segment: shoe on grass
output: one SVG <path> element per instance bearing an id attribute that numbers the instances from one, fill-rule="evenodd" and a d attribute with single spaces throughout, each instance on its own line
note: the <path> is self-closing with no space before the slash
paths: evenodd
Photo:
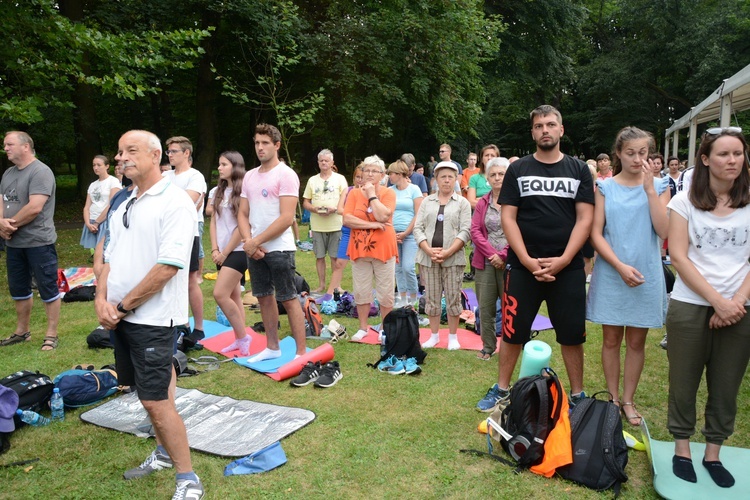
<path id="1" fill-rule="evenodd" d="M 148 476 L 154 472 L 164 469 L 168 469 L 173 467 L 173 463 L 170 457 L 162 453 L 157 449 L 152 452 L 151 454 L 142 464 L 135 468 L 126 471 L 123 475 L 125 480 L 138 479 Z"/>
<path id="2" fill-rule="evenodd" d="M 302 387 L 314 382 L 319 378 L 321 371 L 321 366 L 320 362 L 308 362 L 302 369 L 301 373 L 296 377 L 290 381 L 290 385 L 297 387 Z"/>
<path id="3" fill-rule="evenodd" d="M 405 370 L 403 362 L 395 356 L 391 355 L 388 359 L 380 362 L 377 367 L 379 371 L 393 375 L 397 375 L 405 373 Z"/>
<path id="4" fill-rule="evenodd" d="M 666 350 L 667 348 L 667 334 L 665 333 L 663 338 L 659 344 L 659 345 L 661 348 Z"/>
<path id="5" fill-rule="evenodd" d="M 177 482 L 176 490 L 171 500 L 199 500 L 203 498 L 204 494 L 204 489 L 201 481 L 185 480 Z"/>
<path id="6" fill-rule="evenodd" d="M 490 413 L 498 409 L 503 409 L 510 403 L 510 391 L 500 389 L 496 383 L 488 390 L 484 398 L 478 402 L 476 407 L 478 411 Z"/>
<path id="7" fill-rule="evenodd" d="M 422 368 L 418 364 L 416 358 L 411 357 L 404 360 L 404 370 L 407 375 L 416 375 L 422 372 Z"/>
<path id="8" fill-rule="evenodd" d="M 319 378 L 315 381 L 314 386 L 320 388 L 330 388 L 343 378 L 343 376 L 338 361 L 332 361 L 325 364 L 322 369 Z"/>

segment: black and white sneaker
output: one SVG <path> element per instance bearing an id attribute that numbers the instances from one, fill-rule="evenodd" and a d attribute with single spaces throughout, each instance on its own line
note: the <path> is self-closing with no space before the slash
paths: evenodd
<path id="1" fill-rule="evenodd" d="M 314 384 L 315 387 L 324 388 L 332 387 L 334 385 L 343 377 L 338 361 L 332 361 L 325 364 L 322 369 L 320 376 Z"/>
<path id="2" fill-rule="evenodd" d="M 290 385 L 298 387 L 302 387 L 318 380 L 321 373 L 321 366 L 319 362 L 308 362 L 303 368 L 299 375 L 290 381 Z"/>

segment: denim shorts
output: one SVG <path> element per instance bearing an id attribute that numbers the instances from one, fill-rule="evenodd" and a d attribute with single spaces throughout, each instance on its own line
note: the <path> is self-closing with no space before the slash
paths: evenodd
<path id="1" fill-rule="evenodd" d="M 294 283 L 295 269 L 295 251 L 274 251 L 266 254 L 262 259 L 258 260 L 251 258 L 247 259 L 251 280 L 252 296 L 261 297 L 275 294 L 276 299 L 282 303 L 297 297 L 297 291 Z"/>
<path id="2" fill-rule="evenodd" d="M 168 393 L 172 375 L 172 361 L 175 350 L 175 339 L 176 327 L 168 327 L 154 326 L 131 323 L 123 320 L 119 322 L 111 337 L 115 348 L 115 358 L 119 384 L 137 387 L 139 400 L 158 401 L 169 399 Z"/>
<path id="3" fill-rule="evenodd" d="M 6 247 L 7 259 L 7 275 L 10 294 L 13 300 L 25 300 L 31 298 L 33 294 L 31 286 L 31 276 L 34 275 L 40 296 L 45 303 L 53 302 L 59 298 L 60 294 L 57 282 L 58 264 L 56 249 L 54 244 L 36 247 L 24 248 Z"/>

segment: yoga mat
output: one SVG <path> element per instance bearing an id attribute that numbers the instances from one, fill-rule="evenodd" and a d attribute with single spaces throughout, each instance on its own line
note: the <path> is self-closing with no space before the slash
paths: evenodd
<path id="1" fill-rule="evenodd" d="M 732 488 L 721 488 L 715 484 L 701 463 L 705 449 L 705 443 L 690 442 L 690 447 L 697 479 L 697 483 L 690 483 L 676 477 L 672 471 L 672 458 L 674 454 L 674 443 L 655 440 L 651 438 L 645 419 L 642 419 L 641 429 L 643 441 L 646 446 L 648 454 L 652 467 L 654 488 L 659 495 L 666 499 L 693 500 L 700 500 L 709 499 L 714 500 L 729 499 L 736 500 L 746 496 L 750 490 L 750 474 L 748 474 L 748 464 L 750 464 L 750 450 L 725 445 L 721 447 L 720 458 L 723 464 L 734 477 L 736 482 Z"/>
<path id="2" fill-rule="evenodd" d="M 472 288 L 464 288 L 463 291 L 466 296 L 468 304 L 468 310 L 473 311 L 478 307 L 478 300 L 476 296 L 475 290 Z"/>
<path id="3" fill-rule="evenodd" d="M 199 343 L 205 346 L 205 340 L 227 331 L 232 330 L 232 328 L 214 321 L 204 319 L 204 327 L 205 339 Z M 194 318 L 190 316 L 189 323 L 191 330 L 194 328 Z"/>
<path id="4" fill-rule="evenodd" d="M 537 314 L 532 324 L 531 329 L 532 334 L 545 330 L 553 329 L 553 326 L 549 318 L 543 315 Z"/>
<path id="5" fill-rule="evenodd" d="M 212 454 L 229 457 L 244 457 L 264 448 L 300 429 L 315 419 L 315 413 L 306 409 L 280 406 L 203 393 L 195 389 L 190 390 L 178 387 L 176 391 L 175 403 L 178 411 L 185 423 L 190 448 Z M 80 415 L 83 421 L 102 427 L 136 435 L 143 438 L 153 436 L 153 430 L 147 414 L 137 397 L 137 393 L 129 393 L 109 401 Z"/>
<path id="6" fill-rule="evenodd" d="M 216 335 L 201 342 L 205 349 L 230 358 L 234 357 L 234 361 L 239 365 L 264 374 L 277 381 L 281 381 L 298 375 L 308 361 L 325 363 L 333 359 L 335 354 L 332 346 L 326 343 L 314 349 L 308 347 L 305 355 L 295 360 L 296 350 L 296 343 L 291 336 L 283 338 L 279 343 L 282 353 L 280 358 L 253 363 L 248 362 L 249 357 L 241 357 L 238 350 L 227 353 L 220 353 L 221 349 L 232 343 L 235 337 L 232 329 Z M 267 340 L 265 336 L 257 333 L 250 327 L 246 327 L 247 334 L 251 336 L 250 357 L 265 349 L 267 345 Z"/>
<path id="7" fill-rule="evenodd" d="M 96 280 L 93 269 L 89 267 L 73 267 L 64 269 L 64 273 L 70 289 L 72 289 L 78 286 L 85 286 L 96 285 Z"/>
<path id="8" fill-rule="evenodd" d="M 483 346 L 481 337 L 473 332 L 459 327 L 457 331 L 458 339 L 462 350 L 472 350 L 477 351 L 481 350 Z M 349 341 L 373 345 L 379 344 L 378 337 L 378 331 L 370 327 L 366 336 L 359 341 Z M 442 328 L 439 330 L 440 338 L 440 342 L 434 347 L 439 348 L 447 349 L 448 343 L 448 328 Z M 431 333 L 429 328 L 420 328 L 420 343 L 423 343 L 430 338 Z"/>
<path id="9" fill-rule="evenodd" d="M 523 354 L 519 376 L 519 379 L 528 376 L 540 374 L 542 369 L 549 366 L 549 362 L 552 352 L 551 347 L 543 341 L 537 340 L 532 340 L 527 342 L 523 349 Z"/>
<path id="10" fill-rule="evenodd" d="M 240 356 L 239 350 L 232 351 L 228 353 L 221 353 L 221 349 L 231 344 L 235 339 L 234 331 L 231 329 L 208 337 L 201 342 L 205 349 L 230 358 Z M 250 327 L 246 327 L 246 332 L 252 339 L 250 347 L 250 355 L 253 355 L 263 350 L 266 346 L 266 337 L 257 333 Z"/>

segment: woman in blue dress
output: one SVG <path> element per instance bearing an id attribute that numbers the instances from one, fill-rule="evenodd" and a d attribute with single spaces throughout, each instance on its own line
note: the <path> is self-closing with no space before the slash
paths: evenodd
<path id="1" fill-rule="evenodd" d="M 667 302 L 658 238 L 666 238 L 668 230 L 667 204 L 670 199 L 668 179 L 654 178 L 652 161 L 648 159 L 655 146 L 653 136 L 649 133 L 634 127 L 626 127 L 618 133 L 614 146 L 613 177 L 597 183 L 595 212 L 591 238 L 592 244 L 600 256 L 594 269 L 587 299 L 587 320 L 601 324 L 603 332 L 602 363 L 607 387 L 628 422 L 635 426 L 640 425 L 641 417 L 634 403 L 634 397 L 644 363 L 644 348 L 648 328 L 662 328 L 665 319 Z M 622 400 L 620 396 L 620 351 L 623 337 L 626 343 L 623 377 Z"/>

